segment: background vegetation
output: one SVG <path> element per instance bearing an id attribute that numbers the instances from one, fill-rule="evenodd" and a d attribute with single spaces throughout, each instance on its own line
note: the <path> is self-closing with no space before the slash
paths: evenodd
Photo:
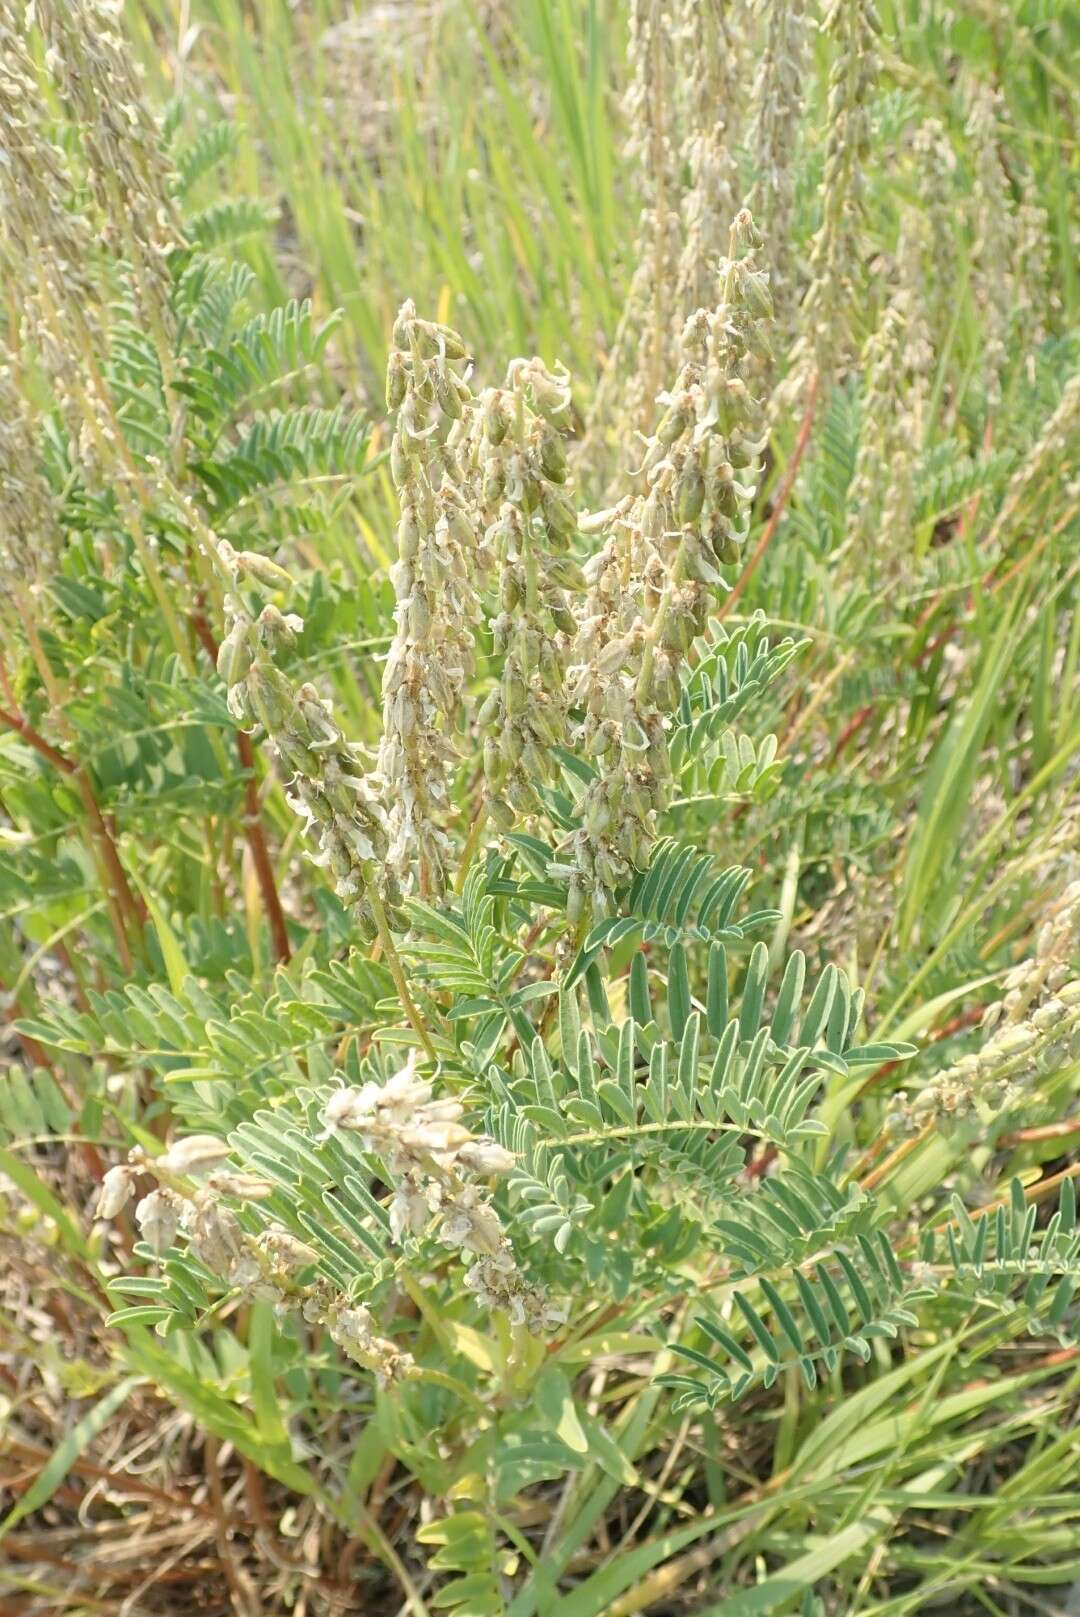
<path id="1" fill-rule="evenodd" d="M 1067 4 L 765 5 L 139 0 L 116 23 L 88 0 L 1 1 L 0 573 L 0 985 L 7 1028 L 0 1074 L 0 1611 L 458 1612 L 459 1617 L 1067 1612 L 1080 1584 L 1078 1311 L 1080 738 L 1077 17 Z M 587 688 L 553 676 L 566 723 L 514 798 L 482 744 L 519 716 L 492 595 L 515 552 L 499 551 L 427 663 L 466 642 L 473 658 L 430 726 L 453 743 L 440 844 L 387 845 L 364 792 L 391 770 L 381 690 L 390 647 L 412 632 L 393 568 L 415 483 L 457 475 L 476 536 L 518 497 L 553 602 L 580 636 L 604 544 L 647 530 L 646 494 L 678 504 L 661 596 L 670 602 L 720 496 L 689 487 L 700 446 L 718 440 L 751 463 L 675 668 L 663 783 L 625 868 L 584 865 L 622 809 L 599 800 L 631 750 L 592 751 Z M 682 320 L 719 302 L 690 417 L 676 421 Z M 382 395 L 390 352 L 438 430 L 411 443 Z M 328 757 L 349 789 L 318 862 L 294 800 L 328 802 Z M 536 462 L 483 493 L 504 406 Z M 406 1068 L 405 1116 L 333 1110 L 336 1093 L 384 1085 Z M 660 711 L 628 648 L 584 667 Z M 764 240 L 744 229 L 719 282 L 732 215 L 746 203 Z M 628 599 L 651 631 L 658 608 L 631 564 Z M 493 1209 L 498 1235 L 453 1227 L 462 1207 Z M 331 702 L 334 736 L 309 750 L 318 700 Z"/>

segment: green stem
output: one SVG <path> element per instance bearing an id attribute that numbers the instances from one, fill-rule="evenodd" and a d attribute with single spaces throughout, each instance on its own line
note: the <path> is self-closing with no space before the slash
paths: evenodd
<path id="1" fill-rule="evenodd" d="M 369 889 L 368 899 L 376 925 L 380 941 L 406 1016 L 416 1032 L 425 1051 L 432 1061 L 437 1061 L 438 1057 L 424 1023 L 410 994 L 401 961 L 394 944 L 384 906 L 374 891 Z"/>

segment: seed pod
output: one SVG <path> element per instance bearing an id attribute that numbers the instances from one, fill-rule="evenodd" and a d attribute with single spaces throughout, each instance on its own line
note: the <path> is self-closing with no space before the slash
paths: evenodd
<path id="1" fill-rule="evenodd" d="M 477 714 L 477 725 L 482 729 L 487 729 L 496 723 L 500 716 L 502 705 L 502 698 L 500 690 L 496 688 L 489 693 Z"/>
<path id="2" fill-rule="evenodd" d="M 219 644 L 217 659 L 217 671 L 227 687 L 232 688 L 245 678 L 252 665 L 252 655 L 249 626 L 238 622 Z"/>
<path id="3" fill-rule="evenodd" d="M 398 555 L 401 560 L 410 561 L 416 557 L 419 547 L 419 528 L 414 507 L 408 506 L 402 510 L 396 536 Z"/>
<path id="4" fill-rule="evenodd" d="M 561 438 L 557 434 L 551 433 L 545 436 L 541 450 L 541 466 L 546 476 L 552 481 L 560 484 L 566 481 L 568 466 L 566 452 Z"/>
<path id="5" fill-rule="evenodd" d="M 510 667 L 504 672 L 503 687 L 503 699 L 506 716 L 511 719 L 520 716 L 525 710 L 528 699 L 528 688 L 524 679 L 517 671 Z"/>
<path id="6" fill-rule="evenodd" d="M 570 500 L 547 484 L 542 491 L 542 504 L 544 513 L 553 537 L 568 539 L 576 535 L 578 526 L 576 511 Z"/>
<path id="7" fill-rule="evenodd" d="M 283 729 L 293 704 L 287 683 L 279 674 L 264 663 L 256 662 L 252 668 L 247 681 L 247 688 L 250 702 L 255 714 L 271 735 L 275 735 Z"/>
<path id="8" fill-rule="evenodd" d="M 493 390 L 489 393 L 484 410 L 484 434 L 491 445 L 498 446 L 505 440 L 509 426 L 509 416 L 502 394 Z"/>
<path id="9" fill-rule="evenodd" d="M 710 498 L 715 511 L 727 519 L 734 520 L 739 516 L 740 507 L 737 486 L 731 478 L 720 475 L 715 478 L 710 488 Z"/>
<path id="10" fill-rule="evenodd" d="M 459 334 L 449 327 L 444 325 L 437 325 L 432 328 L 439 340 L 439 350 L 450 360 L 467 358 L 467 351 Z"/>
<path id="11" fill-rule="evenodd" d="M 407 381 L 404 355 L 397 348 L 390 351 L 387 367 L 386 382 L 386 406 L 388 411 L 397 410 L 405 399 Z"/>
<path id="12" fill-rule="evenodd" d="M 669 407 L 657 425 L 655 436 L 659 443 L 665 447 L 670 447 L 685 432 L 692 422 L 692 413 L 684 401 Z"/>
<path id="13" fill-rule="evenodd" d="M 483 759 L 483 765 L 486 782 L 493 789 L 497 789 L 505 779 L 508 772 L 507 763 L 500 754 L 498 742 L 494 738 L 489 736 L 484 740 Z"/>
<path id="14" fill-rule="evenodd" d="M 695 522 L 700 515 L 704 505 L 705 493 L 705 483 L 700 471 L 695 467 L 685 471 L 678 485 L 678 518 L 680 523 L 687 524 Z"/>
<path id="15" fill-rule="evenodd" d="M 758 318 L 770 318 L 773 313 L 773 301 L 766 273 L 747 272 L 741 279 L 741 288 L 746 305 L 752 315 Z"/>
<path id="16" fill-rule="evenodd" d="M 435 384 L 436 397 L 444 415 L 453 420 L 459 419 L 462 414 L 462 403 L 452 378 L 445 372 L 440 371 L 436 377 Z"/>
<path id="17" fill-rule="evenodd" d="M 732 565 L 740 559 L 741 547 L 729 524 L 721 519 L 714 524 L 710 536 L 713 550 L 719 562 L 724 565 Z"/>
<path id="18" fill-rule="evenodd" d="M 294 581 L 289 573 L 282 567 L 256 552 L 243 551 L 236 554 L 236 561 L 242 568 L 259 582 L 271 588 L 293 588 Z"/>
<path id="19" fill-rule="evenodd" d="M 392 478 L 397 487 L 401 488 L 410 482 L 414 474 L 416 465 L 415 458 L 408 453 L 401 435 L 395 435 L 391 445 L 390 460 Z"/>
<path id="20" fill-rule="evenodd" d="M 502 831 L 506 832 L 512 830 L 516 820 L 516 816 L 509 804 L 498 798 L 491 798 L 488 803 L 488 810 L 497 827 Z"/>
<path id="21" fill-rule="evenodd" d="M 516 570 L 508 567 L 503 573 L 500 586 L 500 605 L 504 611 L 512 612 L 521 600 L 521 590 Z"/>

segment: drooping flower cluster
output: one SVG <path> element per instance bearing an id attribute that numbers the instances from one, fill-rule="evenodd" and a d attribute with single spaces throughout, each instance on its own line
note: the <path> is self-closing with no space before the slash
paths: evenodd
<path id="1" fill-rule="evenodd" d="M 370 783 L 370 759 L 358 745 L 345 739 L 331 706 L 308 681 L 296 688 L 274 660 L 303 627 L 300 619 L 267 603 L 255 617 L 247 608 L 240 590 L 245 577 L 274 588 L 290 583 L 287 573 L 257 553 L 236 552 L 223 540 L 216 545 L 216 558 L 232 586 L 226 598 L 227 631 L 218 651 L 218 670 L 227 687 L 229 710 L 240 726 L 264 726 L 288 784 L 289 801 L 318 845 L 316 864 L 330 868 L 338 896 L 352 907 L 362 934 L 373 937 L 377 926 L 372 911 L 373 894 L 394 906 L 401 897 L 386 864 L 388 841 L 382 806 Z"/>
<path id="2" fill-rule="evenodd" d="M 473 665 L 473 627 L 480 615 L 476 581 L 481 561 L 480 540 L 462 458 L 467 432 L 465 408 L 472 400 L 467 381 L 468 361 L 460 338 L 448 328 L 418 318 L 410 301 L 398 313 L 387 373 L 387 404 L 397 412 L 390 467 L 399 496 L 398 558 L 390 572 L 396 598 L 396 632 L 386 661 L 383 684 L 383 735 L 376 769 L 387 807 L 389 844 L 386 856 L 390 870 L 403 887 L 416 886 L 423 894 L 440 895 L 446 888 L 449 844 L 442 822 L 448 806 L 447 778 L 458 758 L 454 737 L 464 687 Z"/>
<path id="3" fill-rule="evenodd" d="M 471 1255 L 464 1284 L 485 1306 L 506 1311 L 513 1322 L 538 1332 L 561 1323 L 566 1315 L 548 1300 L 544 1289 L 527 1280 L 520 1269 L 495 1207 L 476 1180 L 509 1172 L 515 1157 L 492 1139 L 473 1136 L 462 1124 L 463 1106 L 453 1097 L 434 1099 L 432 1084 L 416 1076 L 413 1057 L 410 1062 L 381 1085 L 371 1080 L 359 1088 L 335 1090 L 322 1112 L 327 1128 L 357 1132 L 366 1149 L 377 1155 L 393 1183 L 394 1193 L 389 1208 L 391 1232 L 396 1241 L 424 1233 L 433 1222 L 433 1236 L 445 1246 Z"/>
<path id="4" fill-rule="evenodd" d="M 720 303 L 712 312 L 700 309 L 687 320 L 682 339 L 684 362 L 673 389 L 660 397 L 665 410 L 643 458 L 640 492 L 615 508 L 607 541 L 587 567 L 590 589 L 574 653 L 572 700 L 585 711 L 578 740 L 599 768 L 581 803 L 582 824 L 554 871 L 570 880 L 570 915 L 577 920 L 589 904 L 597 916 L 608 913 L 612 891 L 646 862 L 669 773 L 666 728 L 679 696 L 679 673 L 694 637 L 704 629 L 710 600 L 723 583 L 719 568 L 739 560 L 762 441 L 762 407 L 750 384 L 766 343 L 763 326 L 772 309 L 766 275 L 758 269 L 752 251 L 760 239 L 745 209 L 733 224 L 728 257 L 722 262 Z"/>
<path id="5" fill-rule="evenodd" d="M 570 393 L 565 373 L 551 374 L 538 359 L 512 363 L 504 387 L 486 390 L 473 417 L 471 455 L 486 525 L 485 542 L 498 592 L 498 611 L 491 623 L 494 653 L 504 658 L 500 679 L 476 716 L 483 736 L 488 810 L 501 829 L 510 829 L 518 815 L 533 813 L 541 807 L 536 786 L 560 779 L 559 764 L 553 749 L 568 744 L 568 724 L 565 674 L 575 621 L 570 600 L 585 584 L 580 567 L 568 552 L 578 526 L 563 437 L 570 413 Z"/>
<path id="6" fill-rule="evenodd" d="M 964 1056 L 912 1097 L 900 1091 L 891 1100 L 890 1123 L 895 1130 L 916 1132 L 932 1120 L 940 1127 L 975 1118 L 983 1108 L 995 1115 L 1015 1107 L 1030 1091 L 1040 1075 L 1052 1073 L 1080 1058 L 1080 980 L 1074 963 L 1080 946 L 1080 880 L 1068 884 L 1037 933 L 1032 954 L 1017 964 L 1005 977 L 1003 997 L 989 1006 L 981 1022 L 991 1035 L 979 1051 Z"/>
<path id="7" fill-rule="evenodd" d="M 158 1183 L 135 1203 L 134 1220 L 153 1257 L 164 1257 L 184 1234 L 188 1251 L 222 1286 L 244 1298 L 271 1302 L 280 1315 L 300 1314 L 307 1323 L 324 1326 L 334 1342 L 354 1360 L 374 1372 L 382 1386 L 412 1373 L 412 1358 L 392 1342 L 374 1334 L 369 1310 L 353 1302 L 316 1274 L 320 1253 L 279 1224 L 265 1225 L 256 1235 L 247 1230 L 225 1199 L 249 1203 L 266 1199 L 275 1187 L 256 1175 L 235 1171 L 226 1164 L 231 1150 L 225 1141 L 213 1135 L 190 1135 L 179 1140 L 153 1159 L 136 1147 L 126 1161 L 106 1171 L 94 1212 L 99 1219 L 114 1219 L 135 1195 L 138 1182 L 149 1177 Z"/>

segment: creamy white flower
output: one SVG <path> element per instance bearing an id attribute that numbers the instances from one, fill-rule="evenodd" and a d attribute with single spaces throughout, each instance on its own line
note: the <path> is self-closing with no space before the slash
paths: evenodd
<path id="1" fill-rule="evenodd" d="M 168 1190 L 159 1188 L 151 1192 L 136 1205 L 134 1216 L 144 1239 L 156 1255 L 161 1255 L 174 1244 L 179 1223 L 176 1199 Z"/>
<path id="2" fill-rule="evenodd" d="M 134 1193 L 133 1169 L 124 1165 L 117 1165 L 107 1171 L 102 1182 L 95 1210 L 95 1217 L 102 1219 L 112 1219 L 122 1210 Z"/>
<path id="3" fill-rule="evenodd" d="M 458 1161 L 475 1173 L 482 1175 L 505 1174 L 510 1172 L 516 1161 L 516 1155 L 487 1137 L 468 1141 L 458 1152 Z"/>
<path id="4" fill-rule="evenodd" d="M 193 1177 L 199 1177 L 211 1172 L 228 1157 L 230 1149 L 225 1141 L 216 1136 L 205 1134 L 189 1136 L 174 1142 L 164 1154 L 157 1159 L 154 1165 L 156 1169 L 172 1174 Z"/>

